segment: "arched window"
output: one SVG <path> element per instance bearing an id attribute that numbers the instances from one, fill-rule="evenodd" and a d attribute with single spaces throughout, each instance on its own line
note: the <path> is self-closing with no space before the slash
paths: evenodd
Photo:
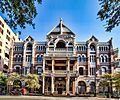
<path id="1" fill-rule="evenodd" d="M 82 50 L 80 51 L 83 51 L 83 47 L 82 45 Z"/>
<path id="2" fill-rule="evenodd" d="M 78 45 L 77 47 L 77 52 L 78 50 Z"/>
<path id="3" fill-rule="evenodd" d="M 20 74 L 20 67 L 18 67 L 20 66 L 16 67 L 15 72 L 16 70 L 16 73 Z"/>
<path id="4" fill-rule="evenodd" d="M 37 74 L 40 75 L 42 74 L 42 67 L 37 67 Z"/>
<path id="5" fill-rule="evenodd" d="M 77 61 L 78 59 L 78 62 L 81 62 L 81 56 L 79 54 Z"/>
<path id="6" fill-rule="evenodd" d="M 79 81 L 78 84 L 78 94 L 85 94 L 86 92 L 86 87 L 87 89 L 86 84 L 84 81 Z"/>
<path id="7" fill-rule="evenodd" d="M 32 44 L 28 43 L 27 46 L 26 50 L 32 50 Z"/>
<path id="8" fill-rule="evenodd" d="M 101 56 L 101 62 L 104 62 L 104 58 L 105 57 Z"/>
<path id="9" fill-rule="evenodd" d="M 82 59 L 81 59 L 83 63 L 85 60 L 85 58 L 83 54 L 82 56 Z"/>
<path id="10" fill-rule="evenodd" d="M 90 85 L 90 93 L 94 93 L 95 86 L 95 82 L 91 82 Z"/>
<path id="11" fill-rule="evenodd" d="M 42 62 L 43 60 L 43 55 L 37 55 L 36 59 L 38 63 L 39 62 Z"/>
<path id="12" fill-rule="evenodd" d="M 81 49 L 81 46 L 79 46 L 79 51 L 83 51 Z"/>
<path id="13" fill-rule="evenodd" d="M 19 59 L 19 55 L 15 55 L 15 60 L 17 63 Z"/>
<path id="14" fill-rule="evenodd" d="M 17 61 L 20 62 L 22 61 L 22 56 L 20 55 L 18 55 L 18 57 Z"/>
<path id="15" fill-rule="evenodd" d="M 64 41 L 60 41 L 56 44 L 56 48 L 66 48 L 65 42 Z"/>
<path id="16" fill-rule="evenodd" d="M 94 45 L 90 45 L 90 47 L 91 51 L 95 51 L 95 46 Z"/>
<path id="17" fill-rule="evenodd" d="M 80 67 L 79 70 L 79 74 L 81 75 L 85 74 L 84 73 L 83 67 Z"/>
<path id="18" fill-rule="evenodd" d="M 99 47 L 100 52 L 101 51 L 101 47 Z"/>
<path id="19" fill-rule="evenodd" d="M 105 57 L 105 62 L 109 62 L 106 60 L 108 59 L 106 55 Z"/>
<path id="20" fill-rule="evenodd" d="M 102 67 L 101 70 L 101 74 L 104 75 L 107 71 L 105 67 Z"/>
<path id="21" fill-rule="evenodd" d="M 101 51 L 103 51 L 103 47 L 101 47 Z"/>

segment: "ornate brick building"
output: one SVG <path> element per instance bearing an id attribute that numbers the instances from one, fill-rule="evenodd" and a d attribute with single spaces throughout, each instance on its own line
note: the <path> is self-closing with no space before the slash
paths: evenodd
<path id="1" fill-rule="evenodd" d="M 67 27 L 63 24 L 62 20 L 60 20 L 60 23 L 50 31 L 47 35 L 46 41 L 44 42 L 38 42 L 34 40 L 31 36 L 29 36 L 22 42 L 16 42 L 14 46 L 13 59 L 13 71 L 23 75 L 25 75 L 29 73 L 35 73 L 39 75 L 40 76 L 41 92 L 42 93 L 46 95 L 54 94 L 61 95 L 70 95 L 81 94 L 85 93 L 94 92 L 96 85 L 96 92 L 99 92 L 103 90 L 99 88 L 99 84 L 100 76 L 105 74 L 106 73 L 113 73 L 113 69 L 115 69 L 111 66 L 111 62 L 113 62 L 113 52 L 112 39 L 111 39 L 106 42 L 101 42 L 94 36 L 91 37 L 91 38 L 84 42 L 76 42 L 75 39 L 76 38 L 74 33 Z"/>

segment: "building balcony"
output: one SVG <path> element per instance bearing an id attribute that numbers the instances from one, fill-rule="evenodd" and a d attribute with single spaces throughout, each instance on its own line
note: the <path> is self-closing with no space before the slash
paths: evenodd
<path id="1" fill-rule="evenodd" d="M 100 65 L 103 66 L 109 66 L 110 64 L 110 62 L 100 62 Z"/>
<path id="2" fill-rule="evenodd" d="M 57 52 L 73 52 L 73 49 L 69 48 L 54 48 L 56 49 L 52 48 L 49 48 L 49 52 L 54 52 L 52 51 Z"/>
<path id="3" fill-rule="evenodd" d="M 22 62 L 13 61 L 13 64 L 22 64 Z"/>
<path id="4" fill-rule="evenodd" d="M 32 52 L 32 50 L 28 50 L 30 49 L 26 50 L 26 52 Z"/>
<path id="5" fill-rule="evenodd" d="M 50 57 L 73 57 L 74 56 L 72 52 L 71 53 L 69 52 L 54 52 L 52 53 L 50 52 L 44 55 L 47 57 L 47 56 Z"/>
<path id="6" fill-rule="evenodd" d="M 34 64 L 43 64 L 43 62 L 41 61 L 35 61 Z"/>
<path id="7" fill-rule="evenodd" d="M 78 64 L 79 66 L 83 65 L 87 65 L 87 61 L 83 62 L 78 62 Z"/>
<path id="8" fill-rule="evenodd" d="M 52 73 L 52 70 L 45 70 L 45 73 Z"/>
<path id="9" fill-rule="evenodd" d="M 57 73 L 62 74 L 66 74 L 66 70 L 54 70 L 55 74 Z"/>

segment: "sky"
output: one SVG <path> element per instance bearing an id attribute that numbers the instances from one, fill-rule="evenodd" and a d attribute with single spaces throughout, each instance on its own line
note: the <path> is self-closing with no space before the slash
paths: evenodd
<path id="1" fill-rule="evenodd" d="M 42 4 L 40 5 L 36 5 L 38 14 L 34 20 L 36 27 L 35 29 L 28 25 L 27 24 L 26 29 L 16 29 L 19 30 L 22 32 L 21 38 L 24 39 L 29 35 L 31 35 L 35 40 L 40 41 L 46 41 L 46 36 L 49 31 L 55 26 L 59 23 L 60 18 L 62 18 L 65 25 L 76 34 L 76 41 L 79 42 L 86 41 L 93 35 L 100 41 L 102 42 L 107 41 L 112 37 L 113 37 L 113 44 L 114 48 L 120 48 L 119 41 L 120 43 L 120 37 L 119 39 L 120 33 L 120 25 L 114 29 L 113 28 L 112 32 L 105 32 L 105 29 L 103 25 L 105 24 L 105 22 L 101 22 L 100 19 L 97 19 L 97 13 L 100 8 L 98 0 L 42 0 Z"/>

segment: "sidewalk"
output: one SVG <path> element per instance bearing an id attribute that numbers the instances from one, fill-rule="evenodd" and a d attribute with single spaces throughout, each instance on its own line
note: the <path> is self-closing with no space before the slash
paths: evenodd
<path id="1" fill-rule="evenodd" d="M 118 100 L 120 99 L 109 98 L 105 98 L 91 97 L 55 97 L 41 96 L 0 96 L 0 100 L 5 100 L 9 99 L 10 100 L 17 100 L 15 99 L 20 100 L 22 99 L 23 100 L 62 100 L 60 99 L 65 100 Z"/>

